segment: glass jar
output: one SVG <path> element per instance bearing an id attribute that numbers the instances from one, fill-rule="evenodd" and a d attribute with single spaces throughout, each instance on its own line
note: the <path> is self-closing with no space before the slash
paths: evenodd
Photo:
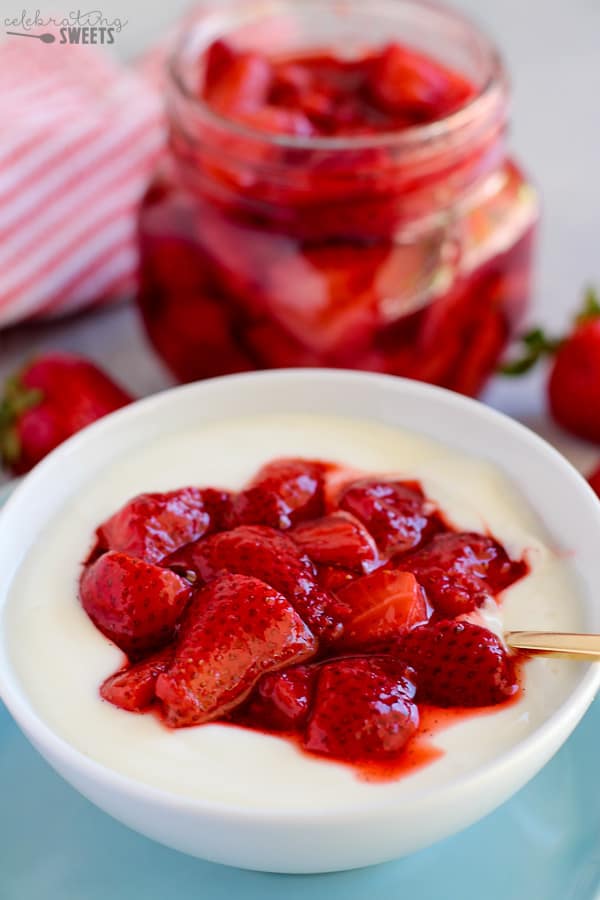
<path id="1" fill-rule="evenodd" d="M 356 368 L 416 378 L 474 395 L 480 391 L 522 318 L 528 300 L 533 239 L 538 213 L 537 196 L 506 152 L 508 89 L 504 70 L 493 44 L 470 23 L 455 12 L 418 0 L 284 0 L 246 1 L 195 14 L 171 61 L 168 94 L 170 154 L 143 201 L 140 223 L 142 272 L 139 302 L 150 341 L 176 376 L 184 381 L 253 369 L 296 366 Z M 441 119 L 390 133 L 331 137 L 268 133 L 218 115 L 197 95 L 202 66 L 211 43 L 223 36 L 240 47 L 284 57 L 319 49 L 348 58 L 397 39 L 464 74 L 477 89 L 466 106 Z"/>

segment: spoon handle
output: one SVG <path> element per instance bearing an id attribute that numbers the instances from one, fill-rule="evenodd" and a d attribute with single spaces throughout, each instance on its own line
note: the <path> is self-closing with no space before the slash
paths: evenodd
<path id="1" fill-rule="evenodd" d="M 514 649 L 520 649 L 544 655 L 564 656 L 581 660 L 600 660 L 600 634 L 587 634 L 565 633 L 514 631 L 506 634 L 505 639 L 508 646 Z"/>

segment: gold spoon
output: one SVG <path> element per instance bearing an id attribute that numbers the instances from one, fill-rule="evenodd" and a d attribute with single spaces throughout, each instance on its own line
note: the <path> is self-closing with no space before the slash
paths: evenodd
<path id="1" fill-rule="evenodd" d="M 524 650 L 536 654 L 551 656 L 560 656 L 582 660 L 600 661 L 600 634 L 586 634 L 549 632 L 513 631 L 505 634 L 505 640 L 508 646 L 514 649 Z"/>

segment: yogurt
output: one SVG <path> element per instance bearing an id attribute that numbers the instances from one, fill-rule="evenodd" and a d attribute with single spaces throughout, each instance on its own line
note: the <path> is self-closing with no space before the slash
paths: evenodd
<path id="1" fill-rule="evenodd" d="M 499 711 L 465 720 L 437 734 L 434 742 L 444 753 L 434 762 L 394 783 L 363 783 L 349 766 L 305 755 L 288 740 L 218 723 L 170 732 L 152 715 L 135 715 L 118 709 L 100 699 L 98 685 L 122 664 L 122 654 L 99 633 L 83 611 L 76 596 L 81 563 L 89 551 L 96 526 L 136 493 L 167 490 L 195 483 L 239 489 L 266 460 L 288 455 L 322 458 L 367 471 L 389 473 L 421 482 L 427 496 L 436 501 L 455 526 L 463 530 L 490 531 L 516 559 L 526 552 L 531 573 L 504 593 L 500 610 L 494 605 L 482 611 L 487 625 L 498 632 L 521 629 L 578 631 L 583 627 L 577 582 L 567 560 L 553 551 L 548 534 L 531 509 L 497 468 L 426 438 L 372 422 L 296 415 L 259 417 L 215 422 L 161 438 L 114 463 L 78 493 L 51 523 L 22 564 L 12 584 L 6 615 L 7 641 L 14 668 L 37 711 L 57 734 L 98 762 L 139 781 L 179 795 L 249 808 L 309 810 L 319 807 L 349 807 L 435 789 L 495 759 L 540 726 L 571 693 L 577 678 L 577 664 L 539 658 L 526 663 L 523 698 Z"/>

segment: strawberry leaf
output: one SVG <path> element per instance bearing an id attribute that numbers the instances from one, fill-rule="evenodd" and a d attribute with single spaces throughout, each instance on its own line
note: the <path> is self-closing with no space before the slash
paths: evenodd
<path id="1" fill-rule="evenodd" d="M 27 411 L 40 404 L 43 399 L 43 392 L 38 389 L 25 387 L 19 376 L 11 376 L 5 383 L 4 395 L 0 401 L 0 460 L 10 465 L 16 462 L 19 458 L 21 450 L 20 443 L 16 426 L 20 417 Z"/>
<path id="2" fill-rule="evenodd" d="M 577 325 L 581 325 L 600 317 L 600 299 L 597 291 L 594 286 L 589 286 L 586 290 L 584 297 L 584 301 L 582 309 L 576 317 L 575 321 Z"/>
<path id="3" fill-rule="evenodd" d="M 20 441 L 16 430 L 13 426 L 0 432 L 0 458 L 9 465 L 15 463 L 19 458 L 21 450 Z"/>
<path id="4" fill-rule="evenodd" d="M 548 338 L 541 328 L 536 328 L 522 336 L 521 341 L 523 348 L 523 352 L 521 356 L 500 366 L 499 373 L 509 376 L 519 376 L 531 370 L 542 357 L 554 354 L 561 344 L 563 340 Z"/>
<path id="5" fill-rule="evenodd" d="M 521 337 L 522 355 L 501 365 L 498 370 L 500 374 L 511 376 L 519 376 L 529 371 L 542 357 L 554 355 L 564 342 L 565 338 L 554 339 L 547 337 L 542 328 L 535 328 Z M 586 290 L 582 308 L 575 318 L 574 323 L 576 327 L 587 323 L 600 317 L 600 297 L 595 287 L 589 286 Z"/>

